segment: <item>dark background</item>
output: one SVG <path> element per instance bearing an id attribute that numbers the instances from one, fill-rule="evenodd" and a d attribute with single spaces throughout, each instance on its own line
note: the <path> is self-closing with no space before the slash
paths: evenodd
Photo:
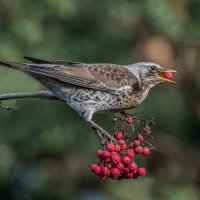
<path id="1" fill-rule="evenodd" d="M 131 0 L 109 0 L 96 1 L 92 0 L 33 0 L 0 0 L 0 58 L 10 60 L 23 62 L 22 56 L 31 56 L 51 60 L 60 59 L 91 63 L 96 62 L 104 62 L 123 64 L 129 64 L 139 61 L 152 61 L 164 66 L 178 70 L 176 77 L 177 85 L 160 85 L 152 89 L 148 97 L 140 107 L 131 112 L 144 112 L 141 116 L 145 118 L 156 118 L 157 126 L 153 128 L 155 139 L 154 138 L 155 152 L 144 161 L 148 170 L 147 177 L 134 180 L 114 181 L 116 180 L 100 181 L 89 171 L 89 164 L 97 161 L 95 151 L 101 147 L 98 140 L 85 122 L 79 119 L 79 115 L 63 103 L 49 100 L 30 99 L 5 101 L 3 104 L 20 107 L 19 111 L 10 111 L 0 110 L 0 198 L 20 200 L 39 199 L 45 200 L 54 199 L 72 199 L 88 200 L 111 199 L 128 200 L 132 199 L 145 200 L 200 200 L 200 74 L 200 1 L 196 0 Z M 11 92 L 38 91 L 42 88 L 39 83 L 21 72 L 0 67 L 0 93 Z M 99 123 L 105 128 L 112 130 L 111 116 L 97 115 L 94 120 Z"/>

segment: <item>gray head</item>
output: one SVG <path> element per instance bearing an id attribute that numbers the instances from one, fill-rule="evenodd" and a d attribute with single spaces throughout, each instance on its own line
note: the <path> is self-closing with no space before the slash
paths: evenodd
<path id="1" fill-rule="evenodd" d="M 129 69 L 129 71 L 132 73 L 137 77 L 141 84 L 149 88 L 149 89 L 160 83 L 172 83 L 174 84 L 175 82 L 168 78 L 164 77 L 164 73 L 169 72 L 177 72 L 174 70 L 166 69 L 157 64 L 150 62 L 140 62 L 133 64 L 125 66 Z"/>

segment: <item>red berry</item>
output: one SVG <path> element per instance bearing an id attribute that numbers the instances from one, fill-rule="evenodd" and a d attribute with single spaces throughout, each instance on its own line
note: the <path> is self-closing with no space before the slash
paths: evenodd
<path id="1" fill-rule="evenodd" d="M 141 141 L 136 139 L 135 141 L 134 139 L 133 145 L 136 146 L 140 145 L 141 143 Z"/>
<path id="2" fill-rule="evenodd" d="M 101 169 L 99 166 L 95 164 L 91 164 L 90 167 L 91 171 L 96 174 L 98 175 L 99 173 L 100 175 Z"/>
<path id="3" fill-rule="evenodd" d="M 104 159 L 111 156 L 110 152 L 106 150 L 104 150 L 102 154 L 102 158 Z"/>
<path id="4" fill-rule="evenodd" d="M 146 174 L 146 169 L 143 167 L 137 169 L 139 170 L 137 171 L 139 176 L 145 176 Z"/>
<path id="5" fill-rule="evenodd" d="M 115 146 L 115 150 L 116 152 L 120 151 L 121 147 L 117 144 Z"/>
<path id="6" fill-rule="evenodd" d="M 118 140 L 122 139 L 122 135 L 123 135 L 121 131 L 117 130 L 114 132 L 114 137 Z"/>
<path id="7" fill-rule="evenodd" d="M 119 139 L 118 143 L 121 147 L 125 144 L 126 144 L 124 140 L 123 139 Z"/>
<path id="8" fill-rule="evenodd" d="M 114 151 L 110 153 L 111 157 L 114 156 L 118 156 L 120 155 L 116 152 Z"/>
<path id="9" fill-rule="evenodd" d="M 121 146 L 122 150 L 126 150 L 127 149 L 127 145 L 125 144 L 124 144 Z"/>
<path id="10" fill-rule="evenodd" d="M 148 135 L 151 134 L 151 128 L 149 126 L 146 126 L 142 129 L 146 132 L 144 133 Z"/>
<path id="11" fill-rule="evenodd" d="M 128 116 L 126 119 L 127 124 L 131 125 L 133 122 L 133 120 L 131 116 Z"/>
<path id="12" fill-rule="evenodd" d="M 167 71 L 165 72 L 164 73 L 164 77 L 168 79 L 172 79 L 173 77 L 173 76 L 172 72 L 168 71 Z"/>
<path id="13" fill-rule="evenodd" d="M 142 154 L 146 156 L 150 154 L 150 149 L 148 147 L 144 147 L 142 153 Z"/>
<path id="14" fill-rule="evenodd" d="M 117 168 L 113 168 L 110 173 L 111 177 L 114 179 L 118 179 L 120 175 L 120 170 Z"/>
<path id="15" fill-rule="evenodd" d="M 139 154 L 143 153 L 143 148 L 141 146 L 137 146 L 135 149 L 135 153 Z"/>
<path id="16" fill-rule="evenodd" d="M 116 166 L 115 164 L 115 167 L 121 170 L 124 169 L 124 164 L 120 162 L 120 164 L 119 162 Z"/>
<path id="17" fill-rule="evenodd" d="M 132 179 L 133 177 L 133 173 L 127 173 L 125 177 L 128 179 Z"/>
<path id="18" fill-rule="evenodd" d="M 121 157 L 116 153 L 117 154 L 112 154 L 115 152 L 112 152 L 111 157 L 111 161 L 113 164 L 117 164 L 121 162 Z"/>
<path id="19" fill-rule="evenodd" d="M 127 164 L 128 164 L 132 161 L 131 160 L 129 156 L 123 156 L 122 159 L 122 163 Z"/>
<path id="20" fill-rule="evenodd" d="M 98 151 L 97 149 L 97 154 L 98 158 L 102 159 L 100 158 L 102 158 L 102 154 L 104 151 L 100 149 Z"/>
<path id="21" fill-rule="evenodd" d="M 102 167 L 100 171 L 101 175 L 107 177 L 110 175 L 110 172 L 108 168 L 106 167 Z"/>
<path id="22" fill-rule="evenodd" d="M 142 143 L 141 142 L 141 141 L 137 139 L 135 139 L 131 144 L 130 142 L 129 148 L 134 148 Z"/>
<path id="23" fill-rule="evenodd" d="M 144 137 L 140 134 L 138 132 L 137 137 L 137 139 L 141 141 L 145 140 L 144 139 Z"/>
<path id="24" fill-rule="evenodd" d="M 134 153 L 135 154 L 133 149 L 127 149 L 126 154 L 128 156 L 132 159 L 134 157 Z"/>
<path id="25" fill-rule="evenodd" d="M 108 143 L 107 146 L 107 150 L 110 151 L 114 151 L 115 149 L 115 145 L 112 143 Z"/>
<path id="26" fill-rule="evenodd" d="M 110 163 L 110 157 L 105 157 L 104 160 L 106 163 Z"/>
<path id="27" fill-rule="evenodd" d="M 137 164 L 133 162 L 128 165 L 129 170 L 133 172 L 134 173 L 136 173 L 138 168 Z"/>
<path id="28" fill-rule="evenodd" d="M 124 173 L 129 173 L 130 170 L 129 167 L 124 167 L 123 171 L 124 169 Z"/>
<path id="29" fill-rule="evenodd" d="M 134 148 L 134 144 L 132 143 L 130 143 L 129 146 L 129 148 Z"/>
<path id="30" fill-rule="evenodd" d="M 136 173 L 134 174 L 133 175 L 133 179 L 136 179 L 138 176 L 138 174 Z"/>

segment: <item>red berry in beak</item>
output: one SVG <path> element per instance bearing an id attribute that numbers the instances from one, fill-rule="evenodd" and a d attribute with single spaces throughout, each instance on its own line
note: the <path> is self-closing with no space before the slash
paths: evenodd
<path id="1" fill-rule="evenodd" d="M 173 77 L 173 76 L 172 72 L 168 71 L 164 72 L 164 77 L 171 80 Z"/>

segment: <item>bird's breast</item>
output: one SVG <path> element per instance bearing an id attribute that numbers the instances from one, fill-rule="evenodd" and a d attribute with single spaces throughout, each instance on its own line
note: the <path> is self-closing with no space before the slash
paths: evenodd
<path id="1" fill-rule="evenodd" d="M 146 97 L 149 91 L 147 90 L 136 93 L 134 92 L 133 94 L 133 90 L 124 90 L 124 91 L 118 94 L 119 95 L 112 96 L 111 94 L 110 99 L 109 108 L 106 109 L 101 111 L 111 112 L 121 112 L 126 110 L 131 109 L 138 106 Z"/>

